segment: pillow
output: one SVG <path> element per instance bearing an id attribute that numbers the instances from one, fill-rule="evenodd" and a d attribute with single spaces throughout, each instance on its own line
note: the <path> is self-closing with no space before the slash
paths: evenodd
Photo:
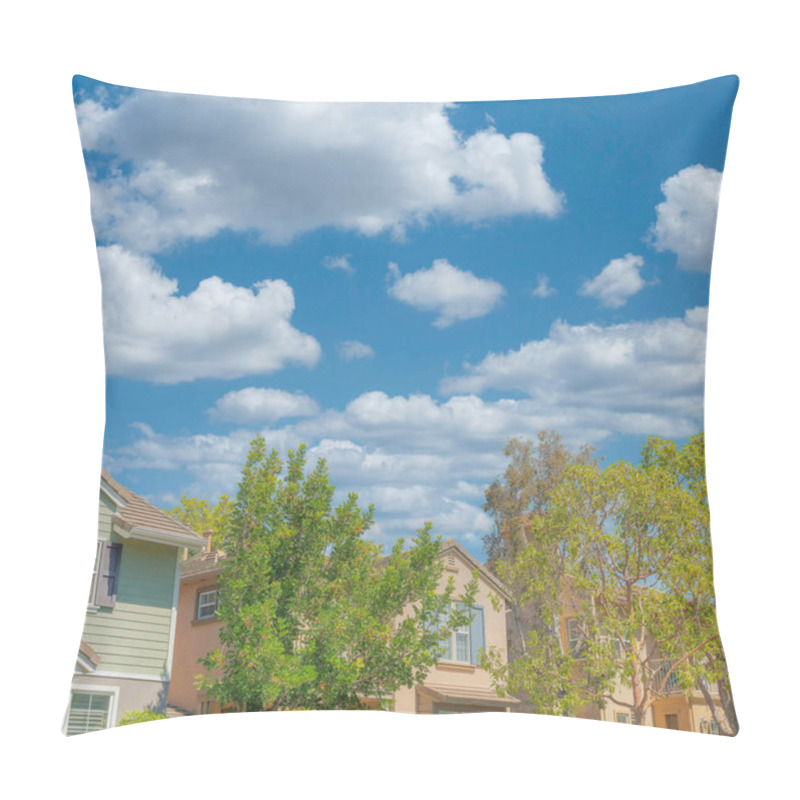
<path id="1" fill-rule="evenodd" d="M 427 714 L 491 711 L 552 714 L 722 735 L 739 731 L 716 621 L 703 441 L 703 386 L 709 280 L 720 186 L 737 77 L 729 76 L 672 89 L 625 96 L 467 103 L 296 103 L 175 94 L 120 87 L 76 75 L 73 90 L 89 182 L 103 293 L 107 412 L 95 564 L 64 730 L 69 735 L 152 719 L 229 711 L 360 708 Z"/>

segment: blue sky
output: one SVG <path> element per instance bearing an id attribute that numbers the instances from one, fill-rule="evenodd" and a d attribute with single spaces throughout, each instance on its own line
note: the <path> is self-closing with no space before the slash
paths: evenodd
<path id="1" fill-rule="evenodd" d="M 605 459 L 636 459 L 644 438 L 651 433 L 681 440 L 702 429 L 703 369 L 711 250 L 735 77 L 675 89 L 620 97 L 454 104 L 294 104 L 124 90 L 81 77 L 75 79 L 76 107 L 92 190 L 92 209 L 103 285 L 107 376 L 106 467 L 124 484 L 161 506 L 174 506 L 182 492 L 212 498 L 234 490 L 249 439 L 258 432 L 282 452 L 302 441 L 329 463 L 333 484 L 376 505 L 375 539 L 388 544 L 432 519 L 436 533 L 457 539 L 478 556 L 490 521 L 481 510 L 484 487 L 503 472 L 502 447 L 507 438 L 553 428 L 575 447 L 589 441 Z"/>

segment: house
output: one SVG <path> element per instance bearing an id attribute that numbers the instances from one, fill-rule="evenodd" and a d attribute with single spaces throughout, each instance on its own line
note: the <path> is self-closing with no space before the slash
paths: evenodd
<path id="1" fill-rule="evenodd" d="M 204 539 L 116 481 L 105 471 L 101 472 L 97 547 L 83 630 L 72 681 L 70 700 L 64 723 L 64 733 L 71 735 L 115 726 L 126 712 L 147 709 L 165 713 L 174 651 L 180 564 L 185 551 L 196 552 L 202 550 Z"/>
<path id="2" fill-rule="evenodd" d="M 458 596 L 476 572 L 478 583 L 471 625 L 455 630 L 445 645 L 445 654 L 430 671 L 423 682 L 411 688 L 402 687 L 394 693 L 394 711 L 421 714 L 440 714 L 495 711 L 506 712 L 519 703 L 514 697 L 499 697 L 494 687 L 490 674 L 480 666 L 480 652 L 492 648 L 505 662 L 507 650 L 506 611 L 512 599 L 499 580 L 454 540 L 450 539 L 443 544 L 440 555 L 444 563 L 442 587 L 452 576 Z"/>
<path id="3" fill-rule="evenodd" d="M 499 580 L 453 539 L 443 543 L 440 555 L 444 563 L 442 589 L 451 576 L 458 595 L 477 571 L 478 587 L 471 625 L 454 632 L 445 646 L 445 655 L 431 670 L 422 684 L 398 690 L 388 703 L 395 711 L 421 714 L 490 711 L 507 711 L 520 701 L 510 697 L 501 698 L 493 688 L 490 675 L 478 664 L 481 649 L 493 647 L 504 656 L 506 650 L 506 607 L 511 599 Z M 218 647 L 220 622 L 215 615 L 219 580 L 224 554 L 210 548 L 210 531 L 207 535 L 208 546 L 205 552 L 182 563 L 173 676 L 169 689 L 169 703 L 188 713 L 197 714 L 220 712 L 219 706 L 194 687 L 195 677 L 204 671 L 197 660 Z M 377 700 L 368 697 L 364 704 L 376 708 Z M 498 607 L 491 600 L 494 595 Z"/>
<path id="4" fill-rule="evenodd" d="M 211 531 L 205 534 L 205 547 L 202 553 L 184 561 L 181 565 L 176 634 L 176 645 L 168 699 L 169 704 L 188 714 L 218 713 L 220 709 L 218 704 L 208 700 L 204 692 L 194 687 L 195 677 L 204 671 L 198 660 L 220 646 L 219 631 L 221 624 L 216 615 L 219 579 L 225 552 L 211 548 Z"/>
<path id="5" fill-rule="evenodd" d="M 696 688 L 688 692 L 682 688 L 669 660 L 659 657 L 656 640 L 648 634 L 646 638 L 646 651 L 652 668 L 651 691 L 656 692 L 654 700 L 645 711 L 644 725 L 655 727 L 711 734 L 716 734 L 720 732 L 709 707 L 700 689 Z M 580 718 L 630 724 L 634 723 L 632 709 L 634 697 L 632 688 L 618 679 L 612 693 L 614 700 L 606 700 L 602 707 L 596 703 L 587 704 L 575 715 Z M 575 606 L 567 598 L 559 625 L 562 644 L 565 650 L 579 653 L 583 641 Z M 710 684 L 708 691 L 720 714 L 718 689 Z M 579 659 L 575 674 L 575 680 L 582 680 L 581 662 Z"/>

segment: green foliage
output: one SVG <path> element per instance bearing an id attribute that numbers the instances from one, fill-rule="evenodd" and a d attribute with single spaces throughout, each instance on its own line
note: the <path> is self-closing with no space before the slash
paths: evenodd
<path id="1" fill-rule="evenodd" d="M 470 614 L 460 609 L 455 600 L 472 605 L 476 581 L 457 599 L 452 578 L 441 591 L 440 539 L 433 537 L 429 524 L 419 531 L 408 552 L 399 540 L 388 557 L 382 558 L 379 546 L 363 538 L 373 521 L 373 509 L 362 510 L 354 493 L 334 508 L 334 491 L 323 459 L 306 475 L 306 446 L 289 452 L 286 468 L 276 452 L 267 453 L 262 437 L 253 440 L 231 511 L 231 520 L 223 546 L 226 554 L 220 581 L 219 613 L 221 648 L 202 660 L 210 673 L 199 682 L 214 700 L 241 710 L 360 708 L 365 697 L 387 698 L 399 687 L 419 683 L 442 654 L 441 639 L 456 627 L 470 622 Z"/>
<path id="2" fill-rule="evenodd" d="M 548 621 L 549 633 L 540 627 L 527 634 L 526 652 L 505 670 L 496 667 L 495 674 L 511 691 L 525 691 L 540 711 L 569 714 L 588 702 L 622 701 L 613 695 L 620 683 L 632 690 L 631 712 L 641 723 L 649 706 L 663 694 L 667 680 L 673 676 L 687 692 L 703 680 L 718 680 L 727 675 L 716 623 L 702 433 L 680 448 L 673 442 L 653 437 L 644 445 L 640 467 L 621 461 L 604 468 L 587 460 L 565 466 L 559 484 L 549 496 L 546 512 L 529 517 L 527 545 L 496 567 L 501 578 L 518 587 L 522 601 L 538 609 L 538 619 Z M 570 616 L 578 646 L 571 652 L 563 646 L 558 620 Z"/>
<path id="3" fill-rule="evenodd" d="M 166 512 L 174 518 L 186 525 L 201 536 L 208 530 L 215 532 L 211 538 L 211 549 L 222 549 L 223 542 L 231 521 L 232 505 L 231 498 L 226 494 L 222 494 L 216 504 L 212 504 L 207 500 L 181 495 L 181 504 Z"/>
<path id="4" fill-rule="evenodd" d="M 154 711 L 150 709 L 142 709 L 144 710 L 132 711 L 127 711 L 117 725 L 121 726 L 157 720 L 166 719 L 166 715 Z"/>
<path id="5" fill-rule="evenodd" d="M 571 464 L 592 464 L 593 447 L 586 445 L 576 452 L 569 451 L 558 433 L 544 430 L 538 433 L 536 442 L 512 437 L 506 444 L 502 452 L 510 461 L 502 480 L 494 481 L 487 490 L 484 510 L 492 516 L 495 522 L 495 530 L 483 538 L 490 566 L 497 560 L 511 558 L 518 549 L 529 543 L 528 530 L 531 518 L 545 516 L 550 505 L 552 494 L 560 484 L 565 470 Z"/>

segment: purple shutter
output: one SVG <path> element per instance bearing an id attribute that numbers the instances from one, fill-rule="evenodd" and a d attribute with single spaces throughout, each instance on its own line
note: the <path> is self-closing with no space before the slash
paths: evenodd
<path id="1" fill-rule="evenodd" d="M 122 546 L 121 544 L 103 542 L 97 579 L 97 586 L 95 598 L 95 604 L 100 607 L 113 608 L 115 604 Z"/>

